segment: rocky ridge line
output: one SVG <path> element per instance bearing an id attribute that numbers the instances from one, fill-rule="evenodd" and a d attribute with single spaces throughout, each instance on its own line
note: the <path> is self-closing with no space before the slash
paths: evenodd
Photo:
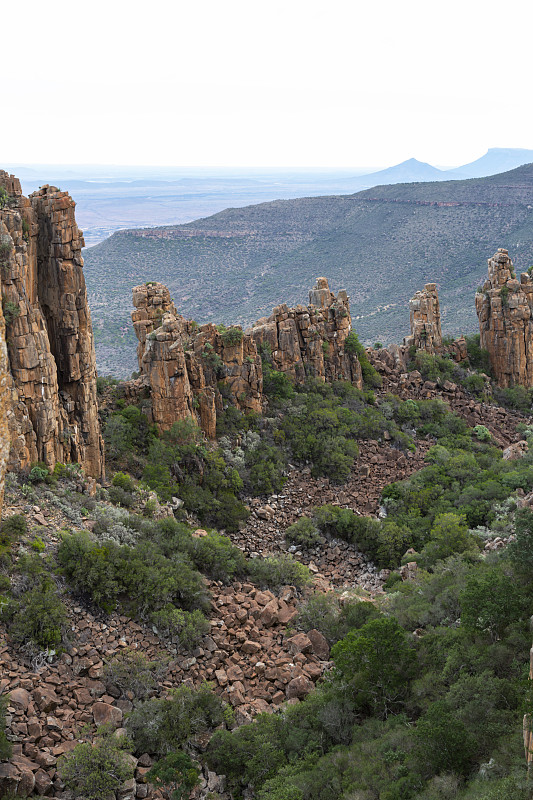
<path id="1" fill-rule="evenodd" d="M 275 307 L 271 316 L 260 319 L 244 333 L 238 325 L 221 332 L 213 323 L 200 326 L 178 314 L 166 286 L 153 282 L 134 288 L 132 320 L 138 340 L 138 358 L 141 378 L 127 388 L 132 397 L 140 396 L 144 388 L 149 388 L 152 420 L 163 430 L 168 430 L 176 419 L 195 418 L 209 438 L 215 438 L 217 413 L 222 411 L 227 400 L 240 410 L 261 413 L 264 409 L 262 354 L 270 360 L 273 368 L 301 383 L 309 375 L 324 381 L 347 380 L 362 388 L 361 368 L 356 355 L 345 351 L 344 344 L 351 329 L 351 321 L 348 296 L 342 291 L 336 296 L 330 291 L 327 279 L 319 278 L 316 285 L 309 293 L 310 305 L 290 308 L 285 304 Z"/>

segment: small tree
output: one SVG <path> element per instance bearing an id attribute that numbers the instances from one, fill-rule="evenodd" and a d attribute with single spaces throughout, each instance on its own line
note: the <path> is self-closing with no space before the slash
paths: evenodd
<path id="1" fill-rule="evenodd" d="M 186 800 L 194 787 L 198 785 L 199 779 L 199 769 L 193 762 L 189 755 L 182 751 L 169 754 L 155 764 L 146 776 L 147 781 L 154 784 L 164 792 L 164 796 L 172 800 Z"/>
<path id="2" fill-rule="evenodd" d="M 415 654 L 405 632 L 396 620 L 391 618 L 381 618 L 370 621 L 358 630 L 351 631 L 333 647 L 331 654 L 339 674 L 355 688 L 359 705 L 366 711 L 386 718 L 391 713 L 402 705 L 407 695 L 414 672 Z"/>
<path id="3" fill-rule="evenodd" d="M 71 754 L 64 757 L 59 763 L 60 774 L 67 788 L 75 792 L 77 797 L 82 797 L 86 800 L 100 800 L 115 792 L 127 780 L 133 778 L 133 767 L 127 761 L 125 755 L 120 748 L 120 741 L 108 734 L 103 736 L 94 744 L 87 742 L 79 744 L 72 750 Z"/>

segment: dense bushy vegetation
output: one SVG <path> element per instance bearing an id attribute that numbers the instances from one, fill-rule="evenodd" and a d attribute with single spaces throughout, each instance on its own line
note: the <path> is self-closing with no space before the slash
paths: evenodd
<path id="1" fill-rule="evenodd" d="M 436 562 L 429 572 L 420 569 L 416 580 L 396 585 L 379 607 L 367 602 L 342 604 L 335 596 L 314 596 L 300 611 L 299 626 L 319 628 L 333 644 L 334 671 L 307 700 L 276 715 L 260 715 L 254 723 L 232 732 L 219 730 L 212 738 L 208 754 L 209 765 L 228 776 L 236 798 L 248 784 L 262 800 L 336 800 L 342 799 L 427 800 L 486 800 L 504 797 L 527 798 L 520 731 L 530 641 L 528 621 L 533 605 L 532 573 L 514 568 L 521 560 L 516 552 L 512 560 L 505 555 L 483 561 L 457 554 Z M 529 550 L 533 533 L 533 512 L 523 512 L 520 548 Z"/>
<path id="2" fill-rule="evenodd" d="M 252 725 L 214 734 L 208 753 L 209 765 L 228 776 L 235 798 L 249 785 L 260 800 L 490 800 L 530 797 L 522 756 L 520 721 L 523 714 L 530 641 L 529 619 L 533 609 L 533 512 L 527 508 L 517 510 L 518 494 L 533 489 L 533 456 L 506 462 L 481 429 L 472 431 L 438 401 L 397 405 L 394 418 L 408 413 L 411 426 L 437 442 L 428 453 L 426 467 L 409 479 L 388 487 L 383 493 L 388 516 L 383 520 L 366 518 L 332 505 L 317 508 L 286 531 L 288 540 L 301 547 L 314 546 L 325 537 L 345 538 L 367 553 L 381 566 L 396 566 L 408 545 L 419 551 L 407 557 L 419 563 L 416 578 L 403 583 L 397 572 L 391 575 L 389 592 L 379 604 L 344 600 L 334 595 L 312 595 L 301 608 L 296 624 L 302 630 L 319 629 L 332 646 L 333 671 L 305 701 L 276 715 L 260 715 Z M 514 531 L 516 538 L 507 549 L 481 558 L 481 540 Z"/>
<path id="3" fill-rule="evenodd" d="M 82 797 L 88 800 L 100 800 L 104 797 L 113 796 L 122 784 L 133 777 L 133 768 L 123 750 L 129 746 L 128 740 L 120 739 L 108 731 L 93 743 L 88 741 L 78 744 L 69 755 L 63 756 L 59 763 L 59 769 L 61 777 L 67 788 L 73 791 L 76 797 Z"/>
<path id="4" fill-rule="evenodd" d="M 4 603 L 0 604 L 0 617 L 6 625 L 12 641 L 19 645 L 24 645 L 29 651 L 46 650 L 58 650 L 61 646 L 67 622 L 66 609 L 61 599 L 58 587 L 54 579 L 53 567 L 36 554 L 21 556 L 13 571 L 9 588 L 9 594 Z"/>

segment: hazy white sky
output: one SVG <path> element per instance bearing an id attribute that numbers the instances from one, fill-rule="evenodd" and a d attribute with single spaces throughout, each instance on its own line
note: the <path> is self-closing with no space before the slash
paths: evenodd
<path id="1" fill-rule="evenodd" d="M 533 6 L 528 0 L 497 2 L 486 0 L 350 0 L 200 0 L 165 2 L 158 0 L 29 0 L 2 4 L 2 123 L 0 127 L 0 164 L 14 162 L 248 166 L 316 166 L 337 167 L 389 165 L 413 156 L 438 165 L 457 165 L 477 158 L 492 146 L 533 148 L 533 126 L 531 38 Z"/>

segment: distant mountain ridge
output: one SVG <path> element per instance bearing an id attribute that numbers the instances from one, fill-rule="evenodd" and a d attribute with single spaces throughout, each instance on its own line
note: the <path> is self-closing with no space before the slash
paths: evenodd
<path id="1" fill-rule="evenodd" d="M 356 194 L 281 200 L 228 210 L 184 225 L 120 232 L 86 252 L 85 274 L 90 296 L 100 372 L 126 372 L 135 368 L 135 343 L 129 319 L 131 286 L 155 279 L 168 285 L 179 312 L 200 322 L 249 323 L 271 311 L 280 301 L 294 305 L 304 300 L 304 288 L 319 275 L 328 276 L 333 292 L 345 287 L 350 296 L 355 330 L 369 343 L 399 341 L 408 331 L 407 301 L 425 282 L 438 282 L 444 332 L 469 332 L 476 328 L 472 296 L 486 274 L 486 261 L 499 246 L 508 249 L 518 272 L 533 264 L 533 163 L 489 178 L 379 186 Z"/>

